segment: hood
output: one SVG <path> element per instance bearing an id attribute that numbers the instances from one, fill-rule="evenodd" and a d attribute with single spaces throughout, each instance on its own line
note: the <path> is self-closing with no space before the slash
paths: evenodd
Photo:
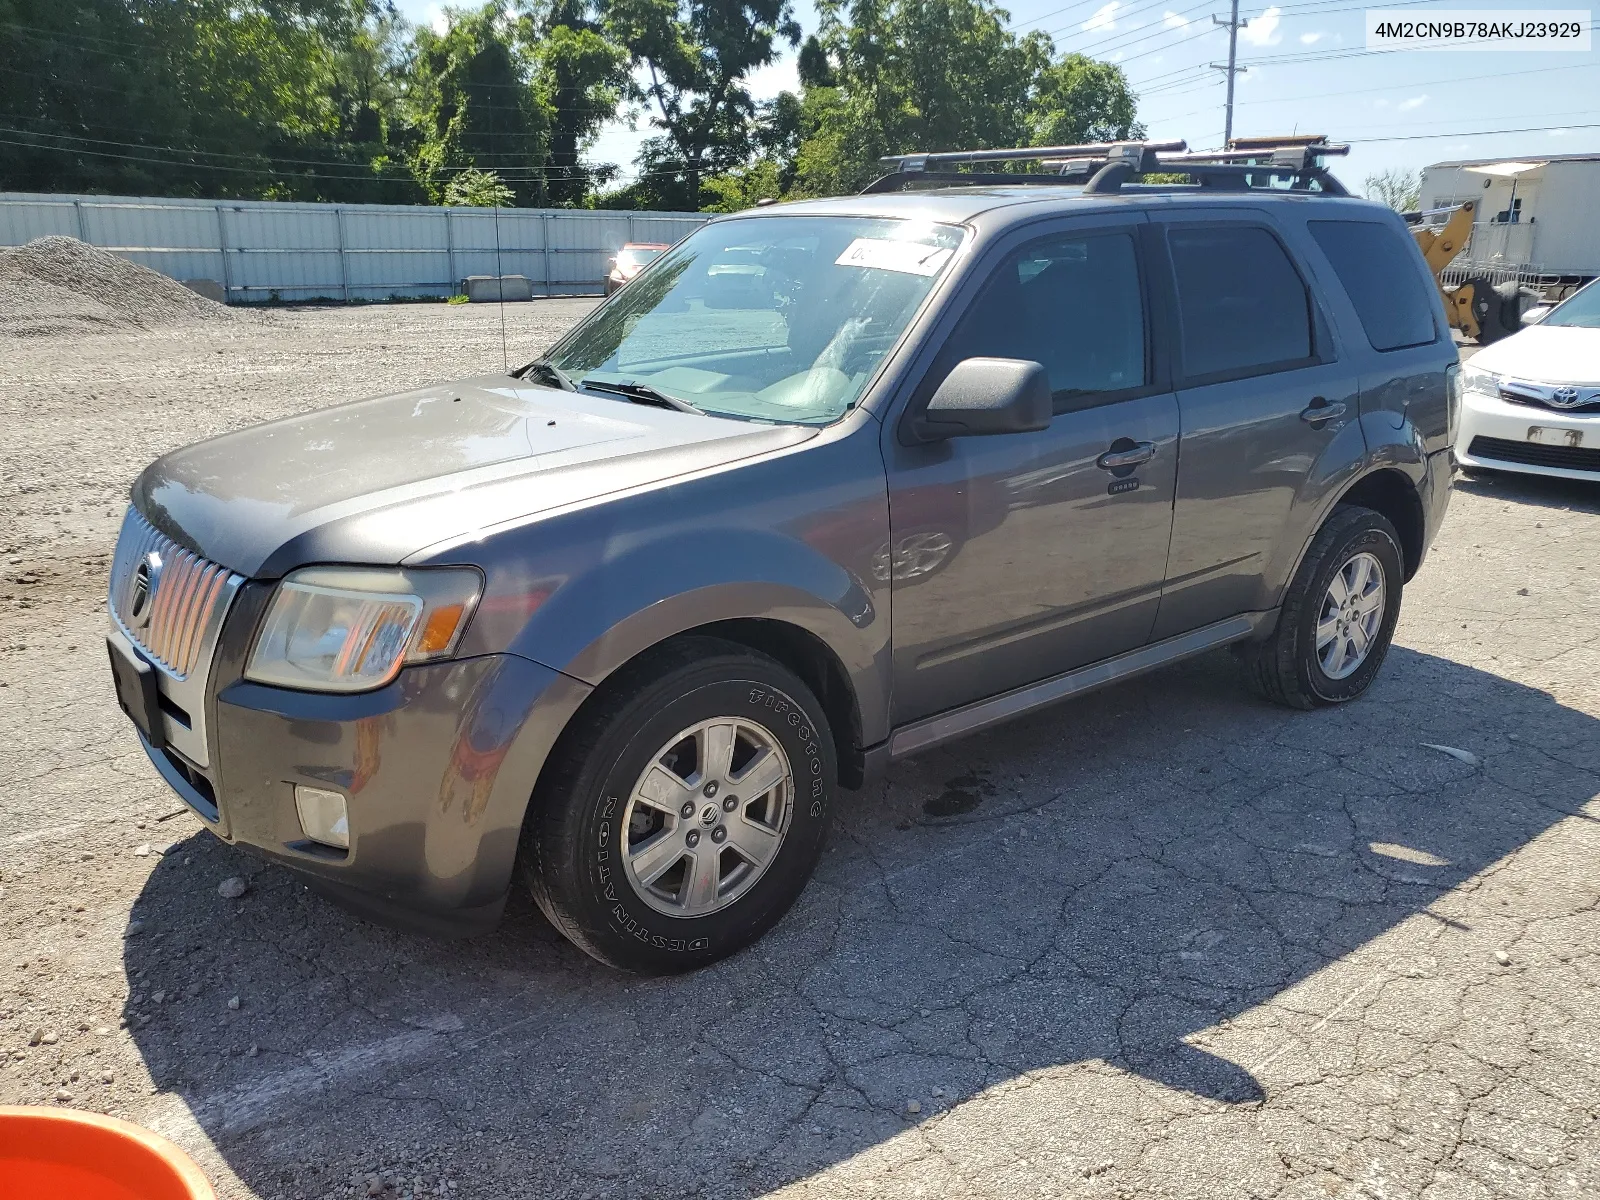
<path id="1" fill-rule="evenodd" d="M 766 425 L 668 410 L 491 376 L 338 406 L 230 433 L 171 452 L 145 470 L 133 486 L 133 503 L 157 528 L 206 557 L 246 576 L 272 578 L 306 562 L 400 563 L 432 546 L 527 517 L 799 444 L 816 435 L 812 427 Z"/>
<path id="2" fill-rule="evenodd" d="M 1600 385 L 1600 329 L 1539 324 L 1529 327 L 1474 354 L 1468 363 L 1499 374 L 1533 382 L 1564 384 Z"/>

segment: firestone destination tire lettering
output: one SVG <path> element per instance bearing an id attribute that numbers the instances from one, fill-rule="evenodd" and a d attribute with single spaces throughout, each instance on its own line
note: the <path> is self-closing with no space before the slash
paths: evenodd
<path id="1" fill-rule="evenodd" d="M 616 967 L 646 973 L 669 973 L 703 966 L 753 943 L 781 918 L 803 889 L 823 848 L 837 776 L 832 735 L 820 705 L 803 682 L 775 661 L 714 638 L 691 638 L 629 665 L 596 696 L 563 739 L 534 796 L 523 838 L 524 873 L 535 900 L 557 928 L 593 957 Z M 739 848 L 737 829 L 751 805 L 763 805 L 784 818 L 770 862 L 745 865 L 755 876 L 740 887 L 739 865 L 717 877 L 729 881 L 725 898 L 716 886 L 700 905 L 683 904 L 685 915 L 672 915 L 674 895 L 689 895 L 707 858 L 720 865 L 751 854 Z M 738 797 L 733 790 L 779 751 L 787 769 L 780 783 L 756 795 Z M 629 867 L 642 848 L 656 858 L 653 887 Z M 729 745 L 729 760 L 707 759 L 706 745 Z M 655 791 L 649 804 L 637 799 L 648 778 Z M 720 729 L 743 731 L 730 740 L 712 736 Z M 780 823 L 773 816 L 764 827 L 775 837 Z"/>

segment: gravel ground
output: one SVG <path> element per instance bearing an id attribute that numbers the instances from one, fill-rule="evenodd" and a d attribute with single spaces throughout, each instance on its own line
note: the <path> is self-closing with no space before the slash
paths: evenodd
<path id="1" fill-rule="evenodd" d="M 101 643 L 103 575 L 129 480 L 149 458 L 182 441 L 317 405 L 502 364 L 496 310 L 416 306 L 255 314 L 184 333 L 16 340 L 0 345 L 0 492 L 7 514 L 0 557 L 0 1102 L 61 1103 L 123 1114 L 170 1134 L 197 1156 L 225 1197 L 1018 1197 L 1594 1197 L 1600 1188 L 1600 683 L 1600 491 L 1507 478 L 1462 483 L 1428 566 L 1408 590 L 1394 653 L 1370 696 L 1340 711 L 1295 715 L 1253 701 L 1224 652 L 916 759 L 844 811 L 818 877 L 789 918 L 757 949 L 691 977 L 649 981 L 616 976 L 573 951 L 520 899 L 496 934 L 469 942 L 437 943 L 367 926 L 200 830 L 147 765 L 111 696 Z M 553 300 L 506 309 L 514 359 L 532 355 L 586 306 Z"/>

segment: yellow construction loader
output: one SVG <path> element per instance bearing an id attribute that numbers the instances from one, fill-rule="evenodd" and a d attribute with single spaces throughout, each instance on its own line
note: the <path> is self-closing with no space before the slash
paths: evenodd
<path id="1" fill-rule="evenodd" d="M 1406 213 L 1412 233 L 1439 288 L 1450 324 L 1466 337 L 1485 345 L 1518 331 L 1522 326 L 1522 314 L 1530 298 L 1528 291 L 1514 280 L 1496 285 L 1484 276 L 1473 276 L 1458 285 L 1445 285 L 1441 274 L 1466 245 L 1471 236 L 1477 201 L 1469 200 L 1448 210 L 1449 214 L 1442 226 L 1432 227 L 1422 224 L 1422 218 L 1435 213 Z"/>

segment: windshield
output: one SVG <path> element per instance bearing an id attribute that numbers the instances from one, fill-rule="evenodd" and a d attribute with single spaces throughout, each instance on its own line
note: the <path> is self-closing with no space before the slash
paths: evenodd
<path id="1" fill-rule="evenodd" d="M 667 247 L 663 246 L 642 246 L 631 245 L 623 247 L 618 253 L 616 259 L 619 266 L 638 268 L 654 260 L 664 253 Z"/>
<path id="2" fill-rule="evenodd" d="M 960 244 L 959 227 L 901 220 L 833 217 L 773 217 L 709 223 L 655 262 L 557 344 L 546 360 L 577 384 L 637 384 L 682 399 L 709 413 L 770 421 L 820 424 L 836 420 L 858 399 L 879 362 L 894 345 Z"/>
<path id="3" fill-rule="evenodd" d="M 1551 311 L 1540 324 L 1549 326 L 1565 326 L 1600 329 L 1600 280 L 1585 286 Z"/>

